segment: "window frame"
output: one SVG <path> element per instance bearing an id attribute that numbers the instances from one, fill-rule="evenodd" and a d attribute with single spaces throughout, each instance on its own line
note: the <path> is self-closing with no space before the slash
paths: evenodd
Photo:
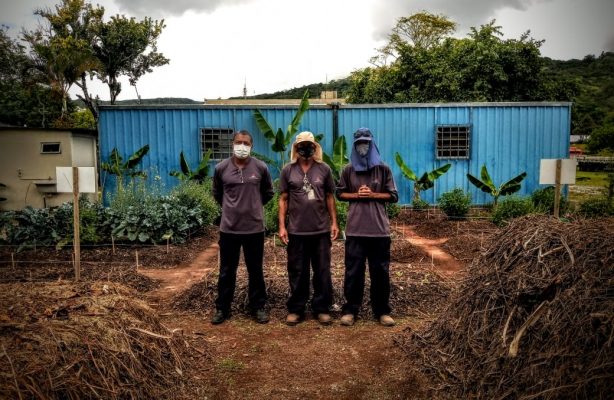
<path id="1" fill-rule="evenodd" d="M 212 152 L 210 160 L 215 161 L 220 161 L 233 155 L 232 148 L 232 140 L 235 130 L 229 127 L 201 127 L 199 130 L 199 136 L 200 158 L 211 148 Z M 219 135 L 218 139 L 210 137 L 215 135 Z M 206 135 L 210 135 L 209 139 Z"/>
<path id="2" fill-rule="evenodd" d="M 62 153 L 62 149 L 61 142 L 40 142 L 40 154 L 60 154 Z M 45 151 L 45 146 L 49 146 L 50 145 L 57 145 L 57 151 Z"/>
<path id="3" fill-rule="evenodd" d="M 470 159 L 471 153 L 471 134 L 472 128 L 471 124 L 439 124 L 435 126 L 435 155 L 436 159 L 454 159 L 461 160 Z M 440 137 L 440 132 L 443 135 L 448 132 L 448 137 Z M 454 139 L 457 142 L 455 146 L 451 146 Z M 457 134 L 456 138 L 451 138 L 452 134 Z M 460 138 L 460 134 L 464 134 L 464 138 Z M 462 143 L 466 143 L 463 147 Z M 464 156 L 460 154 L 464 152 Z"/>

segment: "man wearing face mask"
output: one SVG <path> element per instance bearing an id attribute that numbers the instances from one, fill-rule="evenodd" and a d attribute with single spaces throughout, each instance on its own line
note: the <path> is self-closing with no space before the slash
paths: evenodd
<path id="1" fill-rule="evenodd" d="M 212 324 L 219 324 L 225 321 L 230 315 L 231 304 L 233 299 L 241 247 L 242 247 L 249 279 L 249 307 L 258 323 L 267 323 L 269 318 L 265 309 L 266 293 L 263 270 L 264 230 L 265 232 L 263 207 L 274 195 L 270 173 L 265 163 L 250 156 L 253 141 L 250 133 L 244 129 L 233 134 L 233 156 L 220 162 L 215 168 L 212 190 L 213 196 L 222 208 L 219 237 L 220 259 L 220 269 L 218 281 L 218 295 L 215 302 L 216 312 L 211 321 Z"/>
<path id="2" fill-rule="evenodd" d="M 372 311 L 381 324 L 385 326 L 394 326 L 394 321 L 390 316 L 391 308 L 389 304 L 390 286 L 389 272 L 390 254 L 390 231 L 389 222 L 385 208 L 385 202 L 398 202 L 398 194 L 390 168 L 382 162 L 371 132 L 368 128 L 360 128 L 354 134 L 354 142 L 351 155 L 351 163 L 344 168 L 337 189 L 337 195 L 340 200 L 349 201 L 349 206 L 346 229 L 344 294 L 346 302 L 342 309 L 343 315 L 340 321 L 342 325 L 353 325 L 362 303 L 365 282 L 366 262 L 368 261 L 371 284 L 370 295 Z"/>
<path id="3" fill-rule="evenodd" d="M 311 303 L 312 312 L 321 324 L 327 325 L 333 322 L 329 312 L 333 299 L 333 289 L 330 269 L 331 253 L 331 239 L 335 240 L 338 235 L 334 194 L 335 188 L 332 172 L 329 166 L 322 162 L 322 150 L 311 132 L 302 132 L 297 135 L 291 150 L 291 163 L 284 167 L 280 176 L 279 225 L 279 237 L 287 246 L 287 264 L 291 294 L 287 302 L 288 314 L 285 322 L 289 325 L 295 325 L 304 319 L 304 314 L 310 291 L 310 263 L 313 270 L 313 295 Z"/>

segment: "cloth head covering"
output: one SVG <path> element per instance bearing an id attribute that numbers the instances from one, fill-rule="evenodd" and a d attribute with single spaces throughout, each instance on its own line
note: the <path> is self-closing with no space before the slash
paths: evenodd
<path id="1" fill-rule="evenodd" d="M 375 166 L 382 164 L 380 154 L 371 132 L 368 128 L 359 128 L 354 134 L 354 138 L 350 160 L 355 171 L 367 171 Z M 355 147 L 356 143 L 361 141 L 365 141 L 369 142 L 369 150 L 365 156 L 358 154 Z"/>
<path id="2" fill-rule="evenodd" d="M 298 159 L 299 155 L 297 150 L 298 144 L 305 142 L 312 142 L 315 146 L 315 150 L 313 158 L 316 162 L 321 163 L 322 161 L 322 149 L 319 143 L 317 143 L 312 132 L 305 131 L 298 134 L 297 135 L 291 149 L 290 157 L 291 163 L 295 163 Z"/>

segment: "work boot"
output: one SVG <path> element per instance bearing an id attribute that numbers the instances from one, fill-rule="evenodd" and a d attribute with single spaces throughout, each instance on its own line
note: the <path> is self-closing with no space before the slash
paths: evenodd
<path id="1" fill-rule="evenodd" d="M 227 314 L 220 310 L 216 310 L 216 312 L 212 318 L 210 322 L 211 322 L 211 324 L 215 325 L 223 323 L 228 317 L 228 314 Z"/>
<path id="2" fill-rule="evenodd" d="M 263 324 L 265 324 L 269 322 L 269 317 L 265 309 L 261 308 L 261 309 L 256 310 L 255 315 L 255 319 L 258 323 Z"/>
<path id="3" fill-rule="evenodd" d="M 302 319 L 302 317 L 298 314 L 294 313 L 290 313 L 289 315 L 288 313 L 286 320 L 286 324 L 290 326 L 294 326 L 298 324 Z"/>
<path id="4" fill-rule="evenodd" d="M 322 313 L 318 314 L 318 320 L 320 324 L 324 325 L 328 325 L 332 324 L 332 318 L 330 314 L 326 313 Z"/>
<path id="5" fill-rule="evenodd" d="M 379 316 L 379 321 L 381 325 L 390 327 L 395 325 L 395 322 L 393 318 L 386 314 Z"/>
<path id="6" fill-rule="evenodd" d="M 354 324 L 355 320 L 355 318 L 353 314 L 346 314 L 342 316 L 340 320 L 341 325 L 347 326 L 351 326 Z"/>

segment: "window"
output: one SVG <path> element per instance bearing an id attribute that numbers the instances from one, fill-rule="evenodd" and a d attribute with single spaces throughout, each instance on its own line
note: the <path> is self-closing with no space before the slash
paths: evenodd
<path id="1" fill-rule="evenodd" d="M 57 154 L 61 153 L 61 149 L 60 144 L 59 142 L 41 142 L 41 146 L 40 151 L 41 154 Z"/>
<path id="2" fill-rule="evenodd" d="M 466 125 L 441 125 L 436 127 L 436 158 L 441 159 L 448 159 L 452 158 L 459 159 L 468 159 L 470 155 L 470 126 Z"/>
<path id="3" fill-rule="evenodd" d="M 201 154 L 205 153 L 208 149 L 212 150 L 211 160 L 221 160 L 230 157 L 232 154 L 232 139 L 234 131 L 232 129 L 224 128 L 201 128 L 200 133 Z"/>

